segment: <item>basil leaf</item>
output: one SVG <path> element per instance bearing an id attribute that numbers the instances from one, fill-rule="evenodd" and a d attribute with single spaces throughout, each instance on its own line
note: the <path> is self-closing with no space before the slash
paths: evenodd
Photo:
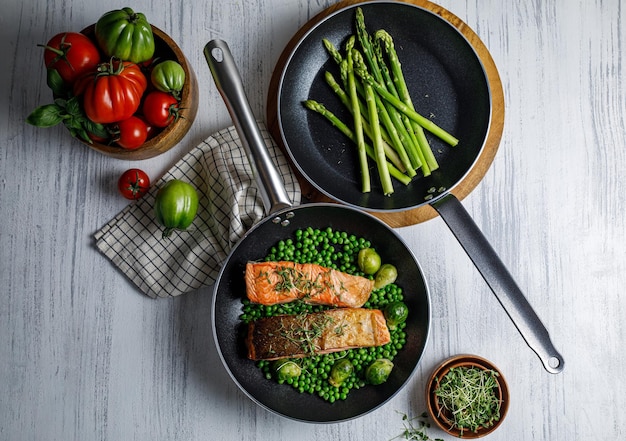
<path id="1" fill-rule="evenodd" d="M 66 111 L 56 104 L 47 104 L 37 108 L 26 118 L 26 122 L 37 127 L 43 127 L 45 128 L 54 126 L 63 121 Z"/>
<path id="2" fill-rule="evenodd" d="M 104 138 L 109 138 L 109 133 L 104 125 L 99 123 L 96 123 L 86 118 L 83 123 L 83 127 L 90 133 L 99 137 Z"/>
<path id="3" fill-rule="evenodd" d="M 56 69 L 47 69 L 47 85 L 52 91 L 55 96 L 61 96 L 68 95 L 68 89 L 60 75 Z"/>

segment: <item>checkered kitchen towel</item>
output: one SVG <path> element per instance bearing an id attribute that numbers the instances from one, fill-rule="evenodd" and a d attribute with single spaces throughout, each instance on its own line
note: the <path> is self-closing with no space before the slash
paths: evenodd
<path id="1" fill-rule="evenodd" d="M 219 271 L 231 248 L 250 227 L 264 218 L 264 208 L 244 150 L 234 127 L 229 127 L 212 135 L 187 154 L 159 180 L 151 187 L 150 191 L 139 200 L 130 204 L 95 234 L 97 248 L 103 253 L 147 295 L 154 298 L 176 296 L 214 283 Z M 193 223 L 186 231 L 174 231 L 169 239 L 161 239 L 162 227 L 156 222 L 153 209 L 156 194 L 161 186 L 170 179 L 179 179 L 190 183 L 198 189 L 199 199 L 198 213 Z M 286 158 L 274 142 L 262 122 L 258 124 L 271 156 L 281 175 L 288 194 L 295 205 L 300 204 L 300 187 L 289 166 Z"/>

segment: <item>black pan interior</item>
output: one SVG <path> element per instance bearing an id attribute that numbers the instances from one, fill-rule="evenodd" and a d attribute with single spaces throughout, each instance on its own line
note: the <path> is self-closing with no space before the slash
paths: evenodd
<path id="1" fill-rule="evenodd" d="M 295 213 L 288 226 L 273 222 L 275 215 L 258 224 L 237 244 L 223 268 L 215 288 L 212 317 L 216 342 L 224 364 L 232 378 L 247 395 L 263 407 L 288 418 L 308 422 L 328 423 L 351 419 L 376 409 L 397 393 L 411 376 L 425 349 L 429 332 L 430 316 L 430 302 L 427 286 L 420 267 L 411 252 L 400 238 L 389 228 L 379 220 L 361 211 L 334 204 L 312 204 L 277 213 L 282 220 L 286 212 Z M 404 289 L 406 301 L 411 313 L 407 323 L 407 344 L 394 360 L 395 367 L 389 380 L 381 386 L 370 386 L 352 391 L 346 400 L 331 404 L 315 395 L 301 394 L 288 385 L 280 385 L 273 381 L 265 379 L 255 363 L 247 359 L 243 338 L 245 330 L 239 318 L 241 311 L 241 300 L 245 296 L 244 269 L 247 261 L 261 259 L 278 240 L 292 237 L 295 230 L 309 227 L 322 229 L 328 227 L 369 239 L 384 259 L 398 268 L 399 277 L 396 283 Z"/>
<path id="2" fill-rule="evenodd" d="M 481 62 L 471 45 L 456 28 L 436 14 L 411 4 L 396 2 L 366 2 L 345 8 L 326 18 L 303 37 L 286 63 L 279 86 L 278 103 L 278 117 L 283 142 L 292 160 L 301 173 L 321 192 L 340 202 L 374 211 L 398 211 L 416 207 L 429 201 L 433 187 L 437 192 L 448 191 L 466 175 L 478 157 L 488 133 L 491 104 L 488 81 Z M 370 33 L 382 28 L 388 31 L 394 39 L 407 84 L 417 111 L 457 137 L 461 141 L 454 149 L 427 133 L 440 167 L 425 179 L 420 173 L 408 187 L 394 180 L 395 193 L 390 197 L 383 196 L 376 172 L 372 169 L 372 191 L 366 195 L 361 192 L 358 162 L 353 144 L 323 117 L 305 108 L 301 103 L 307 99 L 314 99 L 324 104 L 344 121 L 350 123 L 351 117 L 324 81 L 325 71 L 331 71 L 339 80 L 338 67 L 328 56 L 321 39 L 326 38 L 342 49 L 348 35 L 355 34 L 354 22 L 356 6 L 363 8 L 366 25 Z"/>

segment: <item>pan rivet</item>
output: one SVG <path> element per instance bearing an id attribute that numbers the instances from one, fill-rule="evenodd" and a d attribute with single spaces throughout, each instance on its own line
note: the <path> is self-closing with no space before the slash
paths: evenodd
<path id="1" fill-rule="evenodd" d="M 285 220 L 281 222 L 281 226 L 283 226 L 284 227 L 289 225 L 290 223 L 291 222 L 287 219 L 285 219 Z"/>
<path id="2" fill-rule="evenodd" d="M 272 222 L 275 224 L 277 224 L 281 223 L 281 218 L 279 216 L 272 218 Z"/>
<path id="3" fill-rule="evenodd" d="M 293 212 L 290 212 L 286 213 L 286 218 L 289 219 L 293 218 L 295 215 L 295 213 Z"/>

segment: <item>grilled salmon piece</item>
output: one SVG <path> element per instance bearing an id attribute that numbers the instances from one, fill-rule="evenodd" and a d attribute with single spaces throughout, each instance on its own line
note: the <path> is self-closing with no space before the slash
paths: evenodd
<path id="1" fill-rule="evenodd" d="M 296 300 L 302 300 L 306 303 L 342 307 L 361 307 L 367 302 L 374 286 L 374 281 L 364 277 L 352 275 L 315 264 L 303 264 L 287 261 L 278 262 L 249 262 L 246 266 L 245 280 L 247 297 L 252 302 L 267 305 L 271 305 L 290 302 Z"/>
<path id="2" fill-rule="evenodd" d="M 293 315 L 283 315 L 261 318 L 249 324 L 246 344 L 248 351 L 248 357 L 252 360 L 274 360 L 284 358 L 298 358 L 362 347 L 380 346 L 390 342 L 390 334 L 383 313 L 379 310 L 360 308 L 337 308 L 321 312 Z"/>

